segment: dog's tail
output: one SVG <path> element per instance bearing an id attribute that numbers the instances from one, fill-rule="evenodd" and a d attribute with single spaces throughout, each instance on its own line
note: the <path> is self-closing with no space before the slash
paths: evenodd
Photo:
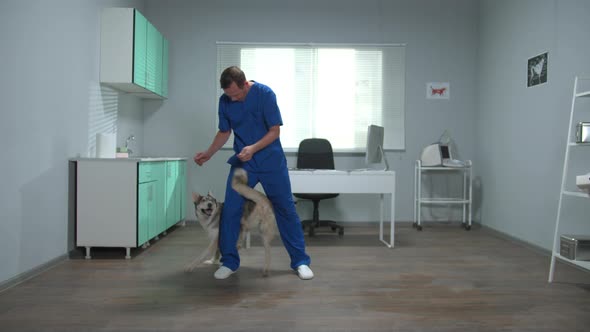
<path id="1" fill-rule="evenodd" d="M 260 192 L 252 188 L 247 185 L 248 180 L 248 176 L 246 171 L 241 168 L 237 168 L 234 172 L 232 180 L 232 188 L 241 195 L 246 198 L 258 204 L 259 203 L 266 202 L 267 200 L 266 196 Z"/>

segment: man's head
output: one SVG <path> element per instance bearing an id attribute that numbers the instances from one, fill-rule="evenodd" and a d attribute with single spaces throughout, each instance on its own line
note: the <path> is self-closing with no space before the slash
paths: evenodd
<path id="1" fill-rule="evenodd" d="M 220 85 L 226 95 L 233 101 L 240 101 L 244 99 L 248 91 L 246 83 L 246 78 L 244 73 L 238 66 L 232 66 L 225 69 L 222 73 L 220 79 Z"/>

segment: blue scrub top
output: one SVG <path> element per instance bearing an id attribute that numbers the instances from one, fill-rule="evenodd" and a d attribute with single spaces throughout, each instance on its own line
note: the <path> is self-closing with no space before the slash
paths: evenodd
<path id="1" fill-rule="evenodd" d="M 246 146 L 256 143 L 267 133 L 270 127 L 283 124 L 280 112 L 276 100 L 276 96 L 272 89 L 261 83 L 256 82 L 251 87 L 244 101 L 233 101 L 224 94 L 219 98 L 219 124 L 218 129 L 223 132 L 233 130 L 234 136 L 233 150 L 237 154 Z M 251 160 L 243 163 L 234 155 L 227 162 L 233 166 L 242 167 L 248 171 L 257 172 L 263 171 L 276 170 L 281 164 L 286 162 L 281 143 L 279 137 L 277 139 L 254 155 Z"/>

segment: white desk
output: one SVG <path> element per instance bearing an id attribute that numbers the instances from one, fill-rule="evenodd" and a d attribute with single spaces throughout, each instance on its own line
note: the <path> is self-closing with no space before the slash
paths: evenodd
<path id="1" fill-rule="evenodd" d="M 395 186 L 395 172 L 391 171 L 365 170 L 367 171 L 325 170 L 289 170 L 289 174 L 291 182 L 291 189 L 293 193 L 341 193 L 364 194 L 380 194 L 380 223 L 379 240 L 390 248 L 394 247 Z M 390 242 L 386 242 L 383 237 L 384 207 L 384 194 L 391 194 L 391 200 Z"/>

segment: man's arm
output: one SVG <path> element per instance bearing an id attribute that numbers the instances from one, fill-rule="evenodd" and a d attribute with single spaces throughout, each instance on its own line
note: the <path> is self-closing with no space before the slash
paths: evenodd
<path id="1" fill-rule="evenodd" d="M 267 146 L 280 137 L 280 125 L 276 125 L 271 127 L 267 133 L 257 142 L 255 144 L 244 147 L 240 153 L 236 155 L 243 163 L 250 160 L 254 154 Z"/>
<path id="2" fill-rule="evenodd" d="M 207 161 L 220 149 L 221 149 L 228 140 L 231 134 L 231 130 L 224 132 L 218 131 L 213 140 L 210 146 L 206 151 L 197 153 L 194 158 L 194 160 L 200 167 Z"/>

